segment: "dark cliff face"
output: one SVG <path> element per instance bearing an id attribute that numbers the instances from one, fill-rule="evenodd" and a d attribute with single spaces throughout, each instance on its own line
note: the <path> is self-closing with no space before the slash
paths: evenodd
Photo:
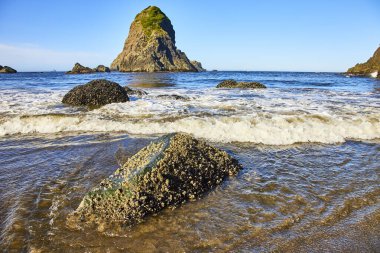
<path id="1" fill-rule="evenodd" d="M 377 71 L 378 72 L 380 72 L 380 46 L 374 53 L 373 55 L 367 62 L 363 63 L 357 64 L 353 67 L 347 70 L 348 75 L 349 74 L 362 76 L 366 76 Z"/>
<path id="2" fill-rule="evenodd" d="M 128 37 L 125 42 L 123 50 L 113 62 L 110 69 L 118 70 L 124 72 L 148 72 L 171 71 L 190 71 L 197 72 L 197 68 L 193 66 L 185 54 L 176 48 L 175 43 L 175 32 L 170 20 L 158 7 L 150 6 L 137 15 L 131 25 Z"/>

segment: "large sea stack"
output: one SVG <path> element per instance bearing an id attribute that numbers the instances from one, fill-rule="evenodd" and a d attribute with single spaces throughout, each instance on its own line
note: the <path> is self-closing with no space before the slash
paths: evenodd
<path id="1" fill-rule="evenodd" d="M 363 63 L 357 64 L 353 67 L 347 70 L 347 74 L 349 75 L 356 76 L 363 76 L 380 77 L 380 46 L 374 53 L 373 55 L 367 62 Z"/>
<path id="2" fill-rule="evenodd" d="M 167 207 L 177 206 L 191 199 L 196 199 L 223 182 L 228 176 L 236 174 L 242 167 L 237 161 L 225 152 L 209 145 L 186 134 L 175 133 L 164 136 L 154 141 L 129 159 L 124 165 L 86 194 L 79 206 L 68 218 L 69 225 L 76 227 L 85 224 L 96 224 L 100 226 L 107 226 L 114 222 L 120 222 L 127 225 L 132 225 L 139 222 L 148 215 L 156 213 Z"/>
<path id="3" fill-rule="evenodd" d="M 192 64 L 185 54 L 175 47 L 175 32 L 172 24 L 169 18 L 157 7 L 153 6 L 149 6 L 136 16 L 130 27 L 129 35 L 125 42 L 123 50 L 111 64 L 111 69 L 123 72 L 160 72 L 169 71 L 198 72 L 197 67 Z"/>

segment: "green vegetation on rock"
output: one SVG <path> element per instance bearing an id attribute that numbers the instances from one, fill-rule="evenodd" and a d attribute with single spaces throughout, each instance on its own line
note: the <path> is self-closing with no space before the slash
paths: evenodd
<path id="1" fill-rule="evenodd" d="M 152 31 L 156 31 L 159 33 L 163 33 L 166 29 L 164 28 L 168 28 L 167 32 L 171 35 L 171 32 L 174 31 L 170 20 L 158 7 L 154 6 L 149 6 L 136 16 L 136 17 L 135 21 L 141 23 L 144 33 L 149 36 L 154 32 Z"/>

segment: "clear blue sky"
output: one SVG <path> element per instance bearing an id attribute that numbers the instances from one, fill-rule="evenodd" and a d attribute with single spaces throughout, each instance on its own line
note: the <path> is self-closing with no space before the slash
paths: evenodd
<path id="1" fill-rule="evenodd" d="M 232 70 L 338 71 L 344 71 L 355 63 L 367 60 L 378 46 L 380 42 L 380 0 L 239 0 L 231 1 L 223 0 L 215 1 L 203 0 L 121 1 L 67 0 L 63 1 L 33 0 L 0 0 L 0 65 L 9 65 L 21 71 L 69 70 L 76 61 L 91 67 L 101 64 L 109 65 L 121 50 L 128 33 L 130 24 L 138 12 L 150 5 L 155 5 L 161 8 L 172 21 L 176 34 L 177 47 L 186 53 L 189 58 L 201 61 L 206 69 Z"/>

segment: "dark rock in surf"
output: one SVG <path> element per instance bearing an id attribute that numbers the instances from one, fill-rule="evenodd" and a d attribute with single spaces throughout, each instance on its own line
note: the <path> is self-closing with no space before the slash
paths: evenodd
<path id="1" fill-rule="evenodd" d="M 132 225 L 141 221 L 147 216 L 156 213 L 165 208 L 177 206 L 189 200 L 198 198 L 221 183 L 230 175 L 235 175 L 241 168 L 241 164 L 225 152 L 211 146 L 186 134 L 175 133 L 164 136 L 152 142 L 133 156 L 120 168 L 85 195 L 78 208 L 68 216 L 68 226 L 80 226 L 86 224 L 96 224 L 100 226 L 105 226 L 111 222 L 120 222 L 127 225 Z"/>
<path id="2" fill-rule="evenodd" d="M 215 87 L 218 88 L 231 88 L 250 89 L 259 89 L 266 88 L 266 86 L 258 82 L 238 82 L 234 80 L 224 80 Z"/>
<path id="3" fill-rule="evenodd" d="M 14 69 L 8 66 L 1 66 L 0 64 L 0 73 L 9 74 L 16 73 L 18 72 Z"/>
<path id="4" fill-rule="evenodd" d="M 66 72 L 66 74 L 85 74 L 94 73 L 96 72 L 92 69 L 88 67 L 85 67 L 78 63 L 75 63 L 75 64 L 71 71 Z"/>
<path id="5" fill-rule="evenodd" d="M 173 100 L 177 100 L 188 101 L 189 99 L 190 98 L 174 94 L 168 94 L 166 95 L 158 95 L 157 98 L 162 99 Z"/>
<path id="6" fill-rule="evenodd" d="M 77 106 L 86 106 L 97 107 L 112 103 L 116 103 L 125 102 L 129 100 L 128 96 L 124 88 L 117 83 L 102 79 L 94 80 L 84 85 L 80 85 L 75 87 L 66 94 L 63 99 L 61 103 Z"/>
<path id="7" fill-rule="evenodd" d="M 99 65 L 93 70 L 96 72 L 110 72 L 110 69 L 107 67 L 103 65 Z"/>
<path id="8" fill-rule="evenodd" d="M 134 96 L 141 97 L 149 94 L 145 91 L 140 89 L 132 89 L 127 86 L 124 87 L 124 88 L 128 95 L 129 96 Z"/>

